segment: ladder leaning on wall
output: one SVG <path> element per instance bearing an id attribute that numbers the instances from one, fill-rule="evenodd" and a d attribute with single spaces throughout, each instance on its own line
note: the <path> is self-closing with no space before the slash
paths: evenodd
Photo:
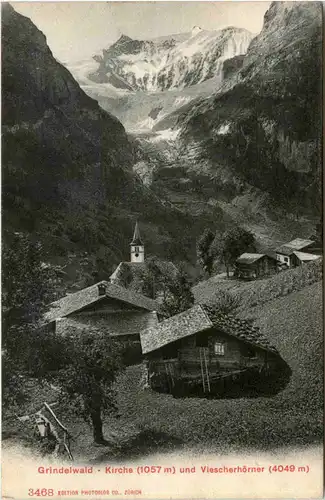
<path id="1" fill-rule="evenodd" d="M 199 350 L 200 357 L 200 361 L 202 380 L 203 391 L 204 393 L 209 392 L 211 392 L 209 372 L 207 358 L 207 352 L 206 354 L 207 349 L 204 347 L 200 347 Z"/>

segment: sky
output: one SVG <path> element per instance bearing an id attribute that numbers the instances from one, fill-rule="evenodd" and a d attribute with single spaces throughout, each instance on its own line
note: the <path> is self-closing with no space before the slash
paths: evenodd
<path id="1" fill-rule="evenodd" d="M 17 11 L 31 19 L 34 23 L 46 36 L 48 44 L 56 58 L 62 62 L 74 62 L 90 58 L 95 54 L 100 52 L 116 40 L 122 33 L 136 39 L 146 39 L 164 35 L 190 31 L 195 25 L 208 30 L 219 29 L 230 25 L 245 28 L 254 33 L 260 32 L 263 22 L 263 17 L 271 2 L 205 1 L 180 2 L 176 1 L 140 2 L 107 2 L 101 1 L 30 2 L 9 2 Z"/>

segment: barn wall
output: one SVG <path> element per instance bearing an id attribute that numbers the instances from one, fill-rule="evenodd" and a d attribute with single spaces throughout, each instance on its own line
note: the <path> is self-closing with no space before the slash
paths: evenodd
<path id="1" fill-rule="evenodd" d="M 109 314 L 106 310 L 103 314 L 97 311 L 94 315 L 75 314 L 57 321 L 56 331 L 59 333 L 64 334 L 73 328 L 81 331 L 87 329 L 95 330 L 97 329 L 112 336 L 135 336 L 138 342 L 140 331 L 154 325 L 157 321 L 157 317 L 154 312 L 142 311 L 126 311 L 116 312 Z"/>
<path id="2" fill-rule="evenodd" d="M 277 259 L 280 264 L 285 264 L 289 267 L 291 267 L 292 264 L 290 256 L 285 255 L 277 253 Z"/>
<path id="3" fill-rule="evenodd" d="M 243 273 L 248 277 L 249 276 L 253 277 L 254 273 L 258 276 L 263 276 L 271 274 L 276 271 L 276 261 L 272 259 L 267 256 L 265 256 L 254 263 L 248 264 L 238 263 L 237 266 L 238 270 Z"/>
<path id="4" fill-rule="evenodd" d="M 247 344 L 240 340 L 215 330 L 210 331 L 188 337 L 164 347 L 147 355 L 147 359 L 151 361 L 150 365 L 154 371 L 160 371 L 165 372 L 165 365 L 168 360 L 174 360 L 171 362 L 175 365 L 174 371 L 177 369 L 182 377 L 188 377 L 192 376 L 197 377 L 201 376 L 202 370 L 202 364 L 204 368 L 206 358 L 210 376 L 223 371 L 234 371 L 245 367 L 256 366 L 264 366 L 268 357 L 270 365 L 275 358 L 271 355 L 266 353 L 263 349 L 256 348 Z M 216 341 L 224 344 L 224 355 L 219 355 L 214 352 L 214 345 Z M 250 348 L 254 351 L 249 353 Z"/>

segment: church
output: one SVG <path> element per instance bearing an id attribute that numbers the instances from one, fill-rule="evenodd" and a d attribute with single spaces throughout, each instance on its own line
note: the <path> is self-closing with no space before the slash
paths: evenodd
<path id="1" fill-rule="evenodd" d="M 72 332 L 75 336 L 87 331 L 102 331 L 110 337 L 123 342 L 127 342 L 128 348 L 125 355 L 127 364 L 135 364 L 141 362 L 142 356 L 140 341 L 140 332 L 145 329 L 156 325 L 159 321 L 160 305 L 159 300 L 154 300 L 142 293 L 143 275 L 146 269 L 145 252 L 145 247 L 141 237 L 138 223 L 136 223 L 133 238 L 130 244 L 130 262 L 121 262 L 108 281 L 103 281 L 69 294 L 51 304 L 43 319 L 43 326 L 63 336 Z M 170 262 L 157 261 L 161 272 L 177 274 L 177 268 Z"/>
<path id="2" fill-rule="evenodd" d="M 110 277 L 110 283 L 118 285 L 140 293 L 144 293 L 144 280 L 148 267 L 148 263 L 154 261 L 155 265 L 158 267 L 161 274 L 167 277 L 174 278 L 178 272 L 177 268 L 173 263 L 159 259 L 145 259 L 145 244 L 140 234 L 140 230 L 138 222 L 136 222 L 133 237 L 130 246 L 130 262 L 125 261 L 120 263 Z M 159 300 L 159 297 L 155 296 L 150 298 Z"/>

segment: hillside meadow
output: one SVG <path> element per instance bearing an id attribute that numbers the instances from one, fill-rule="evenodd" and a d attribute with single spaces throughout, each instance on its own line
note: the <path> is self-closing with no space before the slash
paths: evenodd
<path id="1" fill-rule="evenodd" d="M 143 388 L 143 373 L 141 365 L 129 367 L 119 376 L 115 385 L 117 400 L 118 416 L 104 418 L 104 434 L 108 442 L 107 447 L 96 447 L 92 442 L 91 428 L 67 408 L 56 406 L 56 411 L 73 435 L 72 452 L 76 459 L 100 462 L 109 459 L 120 460 L 136 458 L 159 452 L 202 453 L 210 452 L 218 454 L 231 452 L 270 451 L 285 447 L 303 447 L 322 444 L 323 436 L 323 305 L 322 280 L 308 285 L 308 280 L 314 280 L 321 270 L 311 266 L 303 275 L 296 270 L 289 271 L 273 278 L 255 283 L 256 289 L 246 296 L 253 304 L 259 296 L 260 304 L 238 309 L 238 315 L 243 318 L 250 319 L 275 346 L 292 369 L 291 379 L 287 387 L 274 397 L 267 397 L 220 400 L 192 398 L 176 399 L 169 395 L 161 394 Z M 11 442 L 23 440 L 27 447 L 33 444 L 32 438 L 26 431 L 26 424 L 13 422 L 7 436 L 7 447 Z M 296 290 L 274 298 L 274 281 L 281 279 L 287 284 L 287 290 Z M 266 286 L 268 280 L 270 293 L 268 302 Z"/>
<path id="2" fill-rule="evenodd" d="M 166 436 L 166 446 L 169 441 L 172 448 L 177 441 L 182 446 L 217 452 L 252 448 L 266 450 L 286 445 L 293 446 L 320 443 L 322 439 L 323 419 L 323 337 L 322 311 L 322 281 L 282 298 L 278 298 L 241 314 L 242 317 L 253 319 L 289 364 L 293 372 L 290 382 L 286 389 L 274 397 L 266 398 L 227 400 L 179 399 L 141 389 L 141 367 L 130 367 L 119 380 L 117 387 L 122 426 L 127 426 L 129 421 L 143 432 L 152 432 Z"/>

